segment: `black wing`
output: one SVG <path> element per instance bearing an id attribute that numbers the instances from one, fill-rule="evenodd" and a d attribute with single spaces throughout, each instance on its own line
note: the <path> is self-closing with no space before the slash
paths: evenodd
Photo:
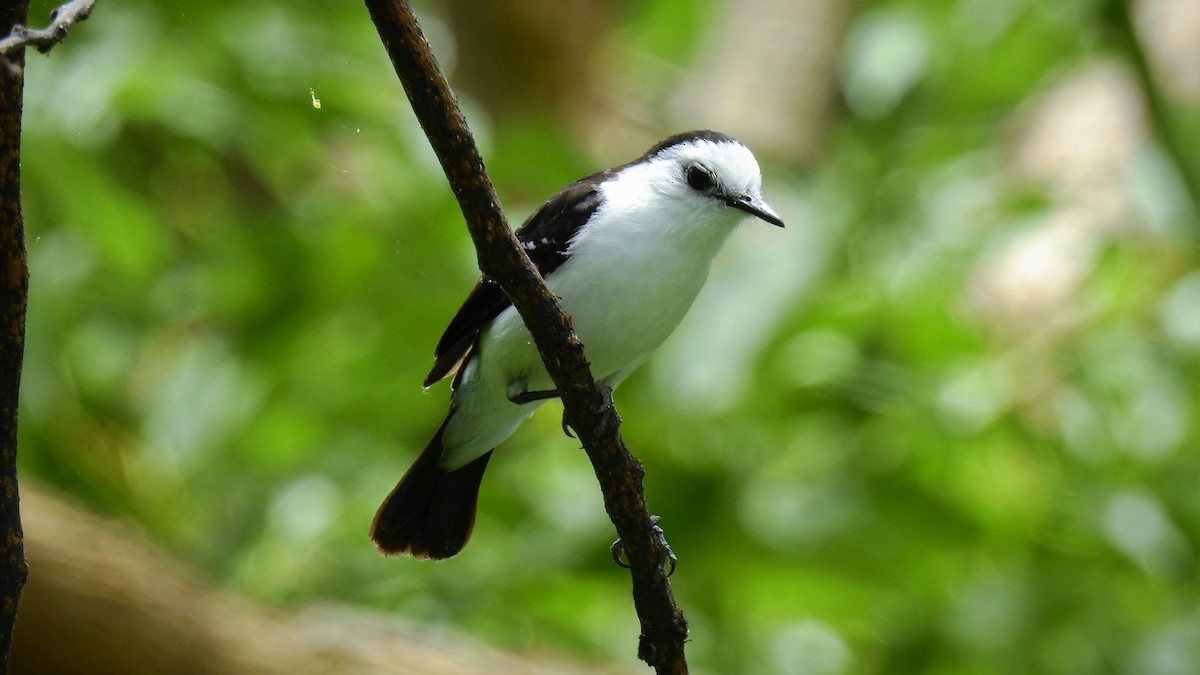
<path id="1" fill-rule="evenodd" d="M 516 232 L 516 236 L 543 278 L 556 269 L 568 258 L 567 250 L 574 235 L 599 207 L 602 198 L 598 190 L 599 184 L 611 176 L 613 170 L 606 170 L 580 180 L 560 190 L 530 216 Z M 435 349 L 435 362 L 423 385 L 428 387 L 447 376 L 466 360 L 483 328 L 511 303 L 498 284 L 484 277 L 477 283 L 447 327 Z"/>

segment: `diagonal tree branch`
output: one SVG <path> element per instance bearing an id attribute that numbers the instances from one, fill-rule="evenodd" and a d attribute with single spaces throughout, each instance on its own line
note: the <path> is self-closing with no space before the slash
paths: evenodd
<path id="1" fill-rule="evenodd" d="M 44 29 L 30 29 L 21 22 L 13 25 L 8 36 L 0 41 L 0 56 L 8 60 L 16 52 L 30 46 L 35 47 L 40 53 L 47 53 L 57 44 L 67 37 L 72 26 L 88 18 L 97 0 L 72 0 L 59 7 L 51 13 L 51 24 Z"/>
<path id="2" fill-rule="evenodd" d="M 647 508 L 642 481 L 644 471 L 639 461 L 630 454 L 618 432 L 619 420 L 609 391 L 596 384 L 570 322 L 511 232 L 471 133 L 407 0 L 364 0 L 417 117 L 441 163 L 464 216 L 476 248 L 481 273 L 499 283 L 527 324 L 563 403 L 568 423 L 579 434 L 601 486 L 606 509 L 621 539 L 631 571 L 635 607 L 642 627 L 638 655 L 659 673 L 679 674 L 688 672 L 683 647 L 688 627 L 673 597 L 665 568 L 670 552 Z"/>

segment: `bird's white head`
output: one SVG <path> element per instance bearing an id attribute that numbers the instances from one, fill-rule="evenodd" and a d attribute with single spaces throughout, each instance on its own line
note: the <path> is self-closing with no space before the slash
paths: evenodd
<path id="1" fill-rule="evenodd" d="M 703 130 L 682 133 L 663 140 L 640 158 L 622 169 L 633 169 L 656 194 L 658 202 L 671 201 L 700 218 L 715 219 L 728 223 L 740 221 L 748 214 L 776 226 L 783 227 L 783 220 L 761 197 L 762 180 L 759 165 L 750 150 L 737 140 L 719 132 Z"/>
<path id="2" fill-rule="evenodd" d="M 598 210 L 572 238 L 572 251 L 594 245 L 617 254 L 640 250 L 639 255 L 680 256 L 708 263 L 738 223 L 749 215 L 783 228 L 783 219 L 761 198 L 761 171 L 750 149 L 731 137 L 714 131 L 691 131 L 667 138 L 630 163 L 600 172 L 580 181 L 569 189 L 594 188 L 601 198 L 590 203 Z"/>

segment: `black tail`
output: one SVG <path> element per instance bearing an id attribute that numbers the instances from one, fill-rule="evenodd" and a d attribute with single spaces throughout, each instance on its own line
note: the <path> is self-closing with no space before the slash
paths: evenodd
<path id="1" fill-rule="evenodd" d="M 371 526 L 370 537 L 384 555 L 404 554 L 419 559 L 444 559 L 456 555 L 465 545 L 473 529 L 479 487 L 490 456 L 490 451 L 453 472 L 442 469 L 439 464 L 442 451 L 442 434 L 447 424 L 443 423 L 416 461 L 381 505 Z"/>

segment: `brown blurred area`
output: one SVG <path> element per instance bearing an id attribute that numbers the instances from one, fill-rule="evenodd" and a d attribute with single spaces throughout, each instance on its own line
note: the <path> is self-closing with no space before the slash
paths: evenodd
<path id="1" fill-rule="evenodd" d="M 26 481 L 22 488 L 22 507 L 31 575 L 21 603 L 9 668 L 16 675 L 65 675 L 92 674 L 151 675 L 173 673 L 206 675 L 254 673 L 258 674 L 401 673 L 414 675 L 499 674 L 613 674 L 625 671 L 572 664 L 547 657 L 505 653 L 444 629 L 420 627 L 359 608 L 327 605 L 284 611 L 258 604 L 216 586 L 193 569 L 159 551 L 125 523 L 112 522 L 86 512 Z"/>
<path id="2" fill-rule="evenodd" d="M 499 119 L 534 118 L 554 122 L 578 142 L 595 144 L 600 155 L 630 153 L 643 150 L 648 138 L 658 138 L 673 130 L 708 127 L 732 134 L 779 163 L 802 164 L 812 161 L 821 150 L 835 92 L 837 57 L 852 14 L 852 4 L 841 0 L 759 0 L 718 4 L 710 9 L 718 15 L 708 30 L 695 36 L 700 64 L 679 73 L 682 80 L 667 87 L 656 86 L 662 75 L 633 65 L 641 76 L 625 81 L 612 81 L 613 62 L 636 64 L 654 60 L 649 54 L 633 53 L 622 37 L 619 20 L 629 9 L 609 0 L 467 2 L 455 0 L 444 5 L 459 48 L 453 59 L 456 83 Z"/>

